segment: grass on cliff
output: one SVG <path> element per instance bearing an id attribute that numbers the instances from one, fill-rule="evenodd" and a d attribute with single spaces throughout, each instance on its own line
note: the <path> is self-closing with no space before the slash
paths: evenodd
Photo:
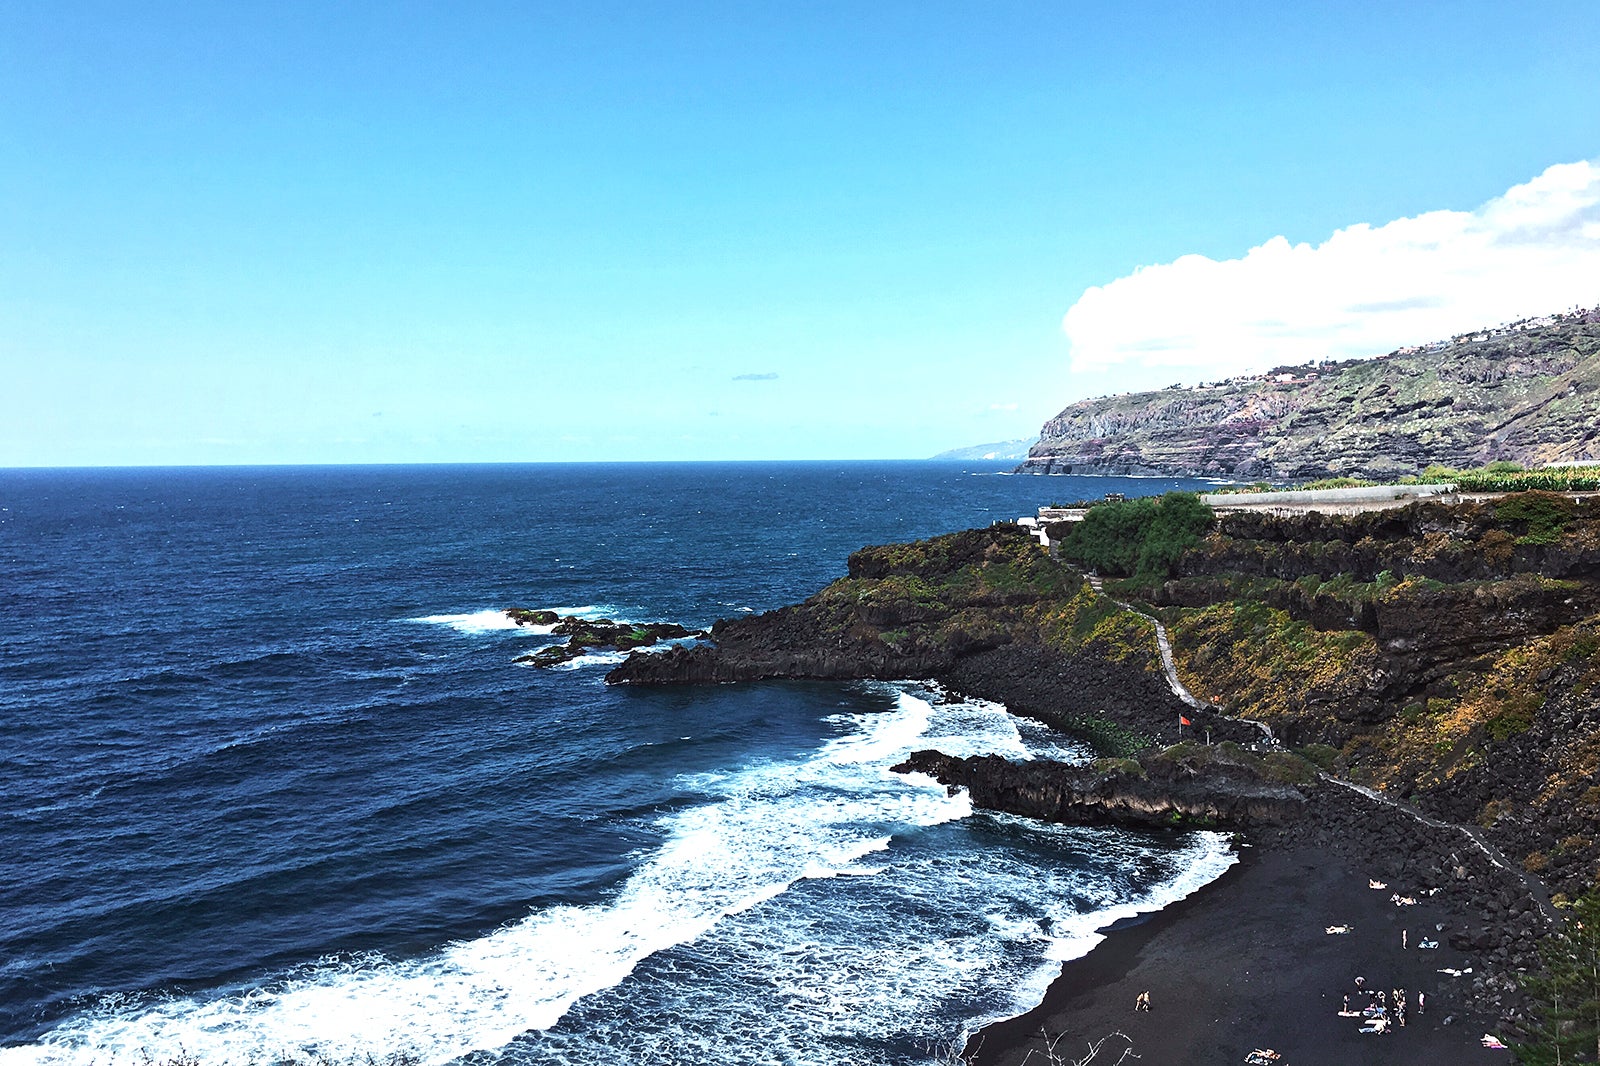
<path id="1" fill-rule="evenodd" d="M 1006 644 L 1037 645 L 1071 656 L 1086 654 L 1150 673 L 1160 669 L 1154 629 L 1150 621 L 1094 593 L 1078 573 L 1047 554 L 1019 527 L 1009 526 L 966 531 L 911 543 L 864 548 L 849 557 L 849 575 L 827 586 L 808 601 L 823 626 L 823 635 L 860 647 L 877 645 L 887 655 L 940 660 Z M 1086 708 L 1063 708 L 1051 724 L 1085 739 L 1102 755 L 1125 756 L 1147 747 L 1151 740 Z"/>
<path id="2" fill-rule="evenodd" d="M 1461 492 L 1486 493 L 1600 491 L 1600 466 L 1528 469 L 1515 462 L 1497 461 L 1482 467 L 1462 469 L 1439 464 L 1430 465 L 1418 474 L 1387 482 L 1345 477 L 1333 477 L 1289 484 L 1255 483 L 1222 487 L 1214 491 L 1220 494 L 1316 490 L 1422 484 L 1454 484 Z"/>
<path id="3" fill-rule="evenodd" d="M 912 543 L 862 549 L 850 557 L 850 575 L 827 586 L 810 601 L 823 612 L 833 630 L 876 639 L 900 651 L 946 649 L 952 640 L 988 638 L 1039 643 L 1073 655 L 1093 646 L 1100 655 L 1120 663 L 1138 657 L 1147 667 L 1156 654 L 1152 623 L 1094 593 L 1077 573 L 1048 556 L 1025 534 L 982 529 Z"/>
<path id="4" fill-rule="evenodd" d="M 1184 684 L 1200 698 L 1224 701 L 1232 711 L 1272 723 L 1315 712 L 1317 707 L 1356 697 L 1365 678 L 1379 664 L 1380 656 L 1371 635 L 1358 631 L 1322 631 L 1262 602 L 1227 602 L 1179 612 L 1169 619 L 1176 667 Z"/>

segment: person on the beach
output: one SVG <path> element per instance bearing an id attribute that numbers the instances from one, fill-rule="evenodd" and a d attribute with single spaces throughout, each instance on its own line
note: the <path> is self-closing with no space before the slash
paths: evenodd
<path id="1" fill-rule="evenodd" d="M 1418 991 L 1417 1012 L 1420 1015 L 1425 1013 L 1425 992 Z"/>
<path id="2" fill-rule="evenodd" d="M 1151 1008 L 1150 1005 L 1150 992 L 1147 990 L 1140 993 L 1136 998 L 1135 1007 L 1135 1011 L 1149 1012 Z"/>

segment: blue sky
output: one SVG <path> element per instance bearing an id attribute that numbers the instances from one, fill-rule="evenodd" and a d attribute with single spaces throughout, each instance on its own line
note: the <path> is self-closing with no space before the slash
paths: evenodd
<path id="1" fill-rule="evenodd" d="M 1592 61 L 1592 2 L 1407 4 L 986 3 L 716 4 L 9 4 L 0 9 L 0 358 L 6 382 L 0 465 L 920 457 L 950 447 L 1028 435 L 1071 399 L 1209 375 L 1121 357 L 1075 361 L 1062 318 L 1090 290 L 1185 256 L 1235 260 L 1276 236 L 1316 246 L 1340 229 L 1442 211 L 1471 212 L 1551 168 L 1600 156 L 1600 66 Z"/>

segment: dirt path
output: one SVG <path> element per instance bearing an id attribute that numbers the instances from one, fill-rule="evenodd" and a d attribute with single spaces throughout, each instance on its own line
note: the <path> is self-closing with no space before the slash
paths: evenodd
<path id="1" fill-rule="evenodd" d="M 1099 595 L 1106 596 L 1114 603 L 1126 610 L 1150 621 L 1155 629 L 1158 648 L 1167 683 L 1174 695 L 1192 709 L 1214 714 L 1223 719 L 1252 726 L 1262 733 L 1268 746 L 1275 749 L 1282 748 L 1268 725 L 1261 721 L 1227 714 L 1223 707 L 1199 699 L 1178 678 L 1168 630 L 1160 620 L 1128 603 L 1109 596 L 1104 592 L 1102 579 L 1096 574 L 1085 575 L 1091 587 Z"/>
<path id="2" fill-rule="evenodd" d="M 1475 827 L 1433 819 L 1405 803 L 1387 796 L 1375 790 L 1322 772 L 1320 777 L 1328 783 L 1356 792 L 1374 801 L 1388 806 L 1432 828 L 1459 832 L 1494 865 L 1518 878 L 1548 918 L 1557 917 L 1544 886 L 1525 872 L 1509 863 L 1500 852 L 1487 842 Z M 1148 620 L 1154 625 L 1163 667 L 1171 692 L 1191 708 L 1216 714 L 1224 719 L 1250 725 L 1260 730 L 1271 748 L 1281 750 L 1282 746 L 1265 723 L 1258 720 L 1224 714 L 1220 706 L 1207 703 L 1194 696 L 1178 678 L 1168 632 L 1160 620 L 1126 602 L 1107 596 L 1117 605 Z M 1087 579 L 1097 595 L 1105 595 L 1102 579 L 1096 574 L 1087 574 Z"/>

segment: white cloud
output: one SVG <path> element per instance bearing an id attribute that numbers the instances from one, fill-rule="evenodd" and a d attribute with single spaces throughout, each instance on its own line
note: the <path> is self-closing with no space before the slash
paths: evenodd
<path id="1" fill-rule="evenodd" d="M 1276 236 L 1236 259 L 1220 261 L 1190 254 L 1087 290 L 1064 316 L 1063 329 L 1070 342 L 1074 371 L 1096 371 L 1115 366 L 1196 368 L 1204 378 L 1318 359 L 1374 355 L 1477 328 L 1600 302 L 1600 164 L 1586 161 L 1557 165 L 1472 211 L 1436 211 L 1375 226 L 1363 223 L 1340 229 L 1316 247 Z"/>

